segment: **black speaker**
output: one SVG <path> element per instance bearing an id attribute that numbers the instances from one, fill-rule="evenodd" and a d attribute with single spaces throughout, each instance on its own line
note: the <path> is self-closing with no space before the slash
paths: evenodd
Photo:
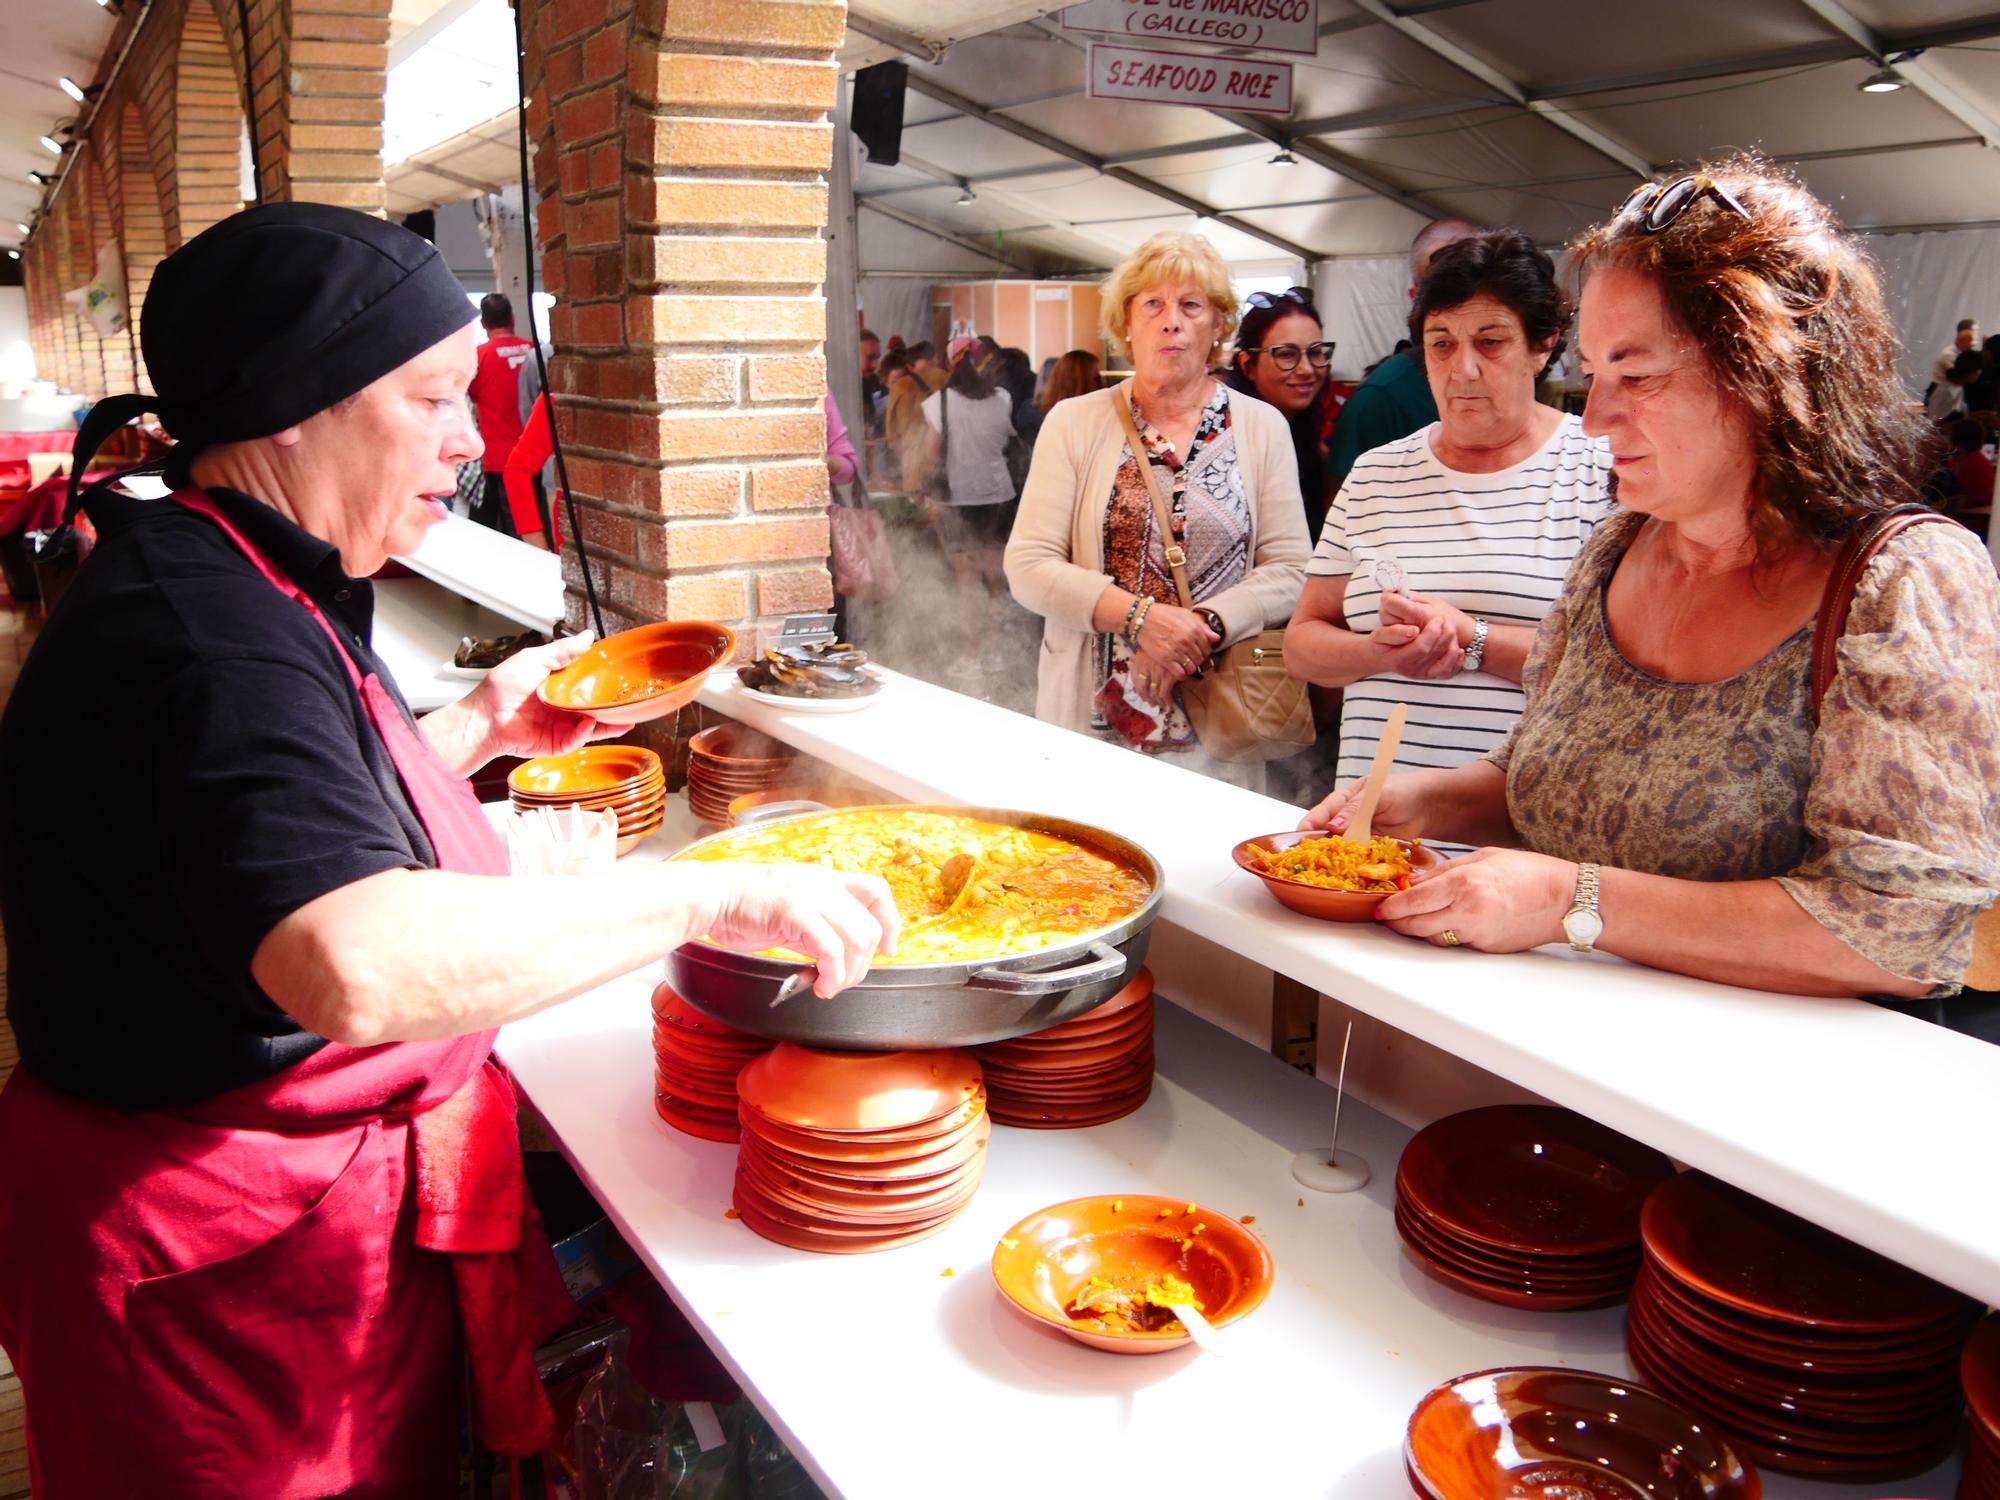
<path id="1" fill-rule="evenodd" d="M 851 132 L 866 146 L 868 161 L 894 167 L 899 161 L 907 72 L 907 65 L 901 61 L 887 61 L 862 69 L 855 74 L 850 123 Z"/>

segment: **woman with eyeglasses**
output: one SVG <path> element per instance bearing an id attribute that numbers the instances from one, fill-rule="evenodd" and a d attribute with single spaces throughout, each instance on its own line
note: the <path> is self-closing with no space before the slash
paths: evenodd
<path id="1" fill-rule="evenodd" d="M 1326 513 L 1327 473 L 1321 431 L 1328 372 L 1336 344 L 1323 338 L 1321 322 L 1308 289 L 1294 286 L 1279 294 L 1257 292 L 1247 297 L 1226 382 L 1234 391 L 1266 401 L 1286 416 L 1290 427 L 1309 539 L 1317 539 Z"/>
<path id="2" fill-rule="evenodd" d="M 1295 677 L 1343 690 L 1338 778 L 1341 784 L 1365 773 L 1392 707 L 1408 703 L 1410 716 L 1395 763 L 1402 770 L 1457 768 L 1492 750 L 1509 732 L 1524 703 L 1519 677 L 1537 627 L 1559 592 L 1566 571 L 1606 509 L 1609 463 L 1603 444 L 1585 435 L 1579 419 L 1536 402 L 1536 383 L 1560 348 L 1570 312 L 1550 259 L 1518 230 L 1502 229 L 1460 240 L 1435 252 L 1417 291 L 1411 322 L 1440 420 L 1360 456 L 1331 504 L 1286 641 L 1286 665 Z"/>
<path id="3" fill-rule="evenodd" d="M 1619 506 L 1578 558 L 1526 664 L 1527 707 L 1508 742 L 1470 766 L 1391 777 L 1375 817 L 1378 832 L 1490 844 L 1385 901 L 1379 914 L 1396 930 L 1437 943 L 1506 952 L 1561 941 L 1701 978 L 1796 994 L 1897 997 L 1947 1021 L 1974 948 L 1974 923 L 2000 890 L 2000 593 L 1987 552 L 1965 529 L 1915 510 L 1864 567 L 1842 549 L 1877 534 L 1887 512 L 1916 498 L 1931 435 L 1899 385 L 1896 337 L 1874 268 L 1850 234 L 1792 178 L 1754 159 L 1734 158 L 1663 186 L 1647 184 L 1574 249 L 1582 278 L 1579 353 L 1592 378 L 1584 426 L 1610 443 Z M 1822 603 L 1852 597 L 1844 628 L 1815 649 Z M 1313 809 L 1312 824 L 1342 828 L 1351 788 Z"/>
<path id="4" fill-rule="evenodd" d="M 1151 237 L 1106 280 L 1102 300 L 1104 333 L 1133 357 L 1133 379 L 1052 406 L 1038 440 L 1004 561 L 1015 599 L 1045 619 L 1037 687 L 1037 717 L 1260 790 L 1262 762 L 1223 762 L 1205 752 L 1185 711 L 1178 686 L 1223 647 L 1284 621 L 1296 599 L 1309 549 L 1287 423 L 1270 405 L 1239 396 L 1208 373 L 1234 323 L 1237 302 L 1224 261 L 1200 235 L 1166 232 Z M 1186 579 L 1193 607 L 1183 607 L 1176 566 Z"/>

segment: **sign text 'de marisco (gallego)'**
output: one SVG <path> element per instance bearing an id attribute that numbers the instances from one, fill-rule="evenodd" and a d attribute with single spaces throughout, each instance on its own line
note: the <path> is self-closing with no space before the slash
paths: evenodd
<path id="1" fill-rule="evenodd" d="M 1120 36 L 1132 41 L 1177 42 L 1313 55 L 1318 49 L 1317 0 L 1085 0 L 1062 11 L 1061 22 L 1065 29 Z"/>

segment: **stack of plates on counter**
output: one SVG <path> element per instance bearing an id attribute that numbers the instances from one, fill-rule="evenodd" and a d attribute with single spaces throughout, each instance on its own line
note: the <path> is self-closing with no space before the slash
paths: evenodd
<path id="1" fill-rule="evenodd" d="M 762 792 L 795 779 L 791 774 L 798 755 L 791 747 L 738 723 L 723 723 L 699 732 L 689 742 L 687 789 L 691 807 L 700 818 L 716 827 L 728 825 L 730 801 L 751 793 Z"/>
<path id="2" fill-rule="evenodd" d="M 526 760 L 508 775 L 511 803 L 518 809 L 573 806 L 591 810 L 611 810 L 617 815 L 619 826 L 618 852 L 622 854 L 663 824 L 666 782 L 661 761 L 653 751 L 633 745 L 599 743 L 566 754 Z"/>
<path id="3" fill-rule="evenodd" d="M 1669 1158 L 1569 1111 L 1549 1106 L 1506 1105 L 1472 1110 L 1439 1120 L 1413 1137 L 1397 1166 L 1396 1222 L 1406 1247 L 1424 1271 L 1461 1291 L 1503 1305 L 1556 1311 L 1610 1304 L 1626 1298 L 1639 1265 L 1640 1214 L 1649 1194 L 1674 1174 Z"/>
<path id="4" fill-rule="evenodd" d="M 1805 1221 L 1698 1172 L 1665 1183 L 1646 1203 L 1642 1223 L 1645 1259 L 1628 1318 L 1627 1350 L 1640 1376 L 1728 1431 L 1739 1448 L 1772 1470 L 1846 1481 L 1882 1480 L 1920 1473 L 1941 1460 L 1956 1443 L 1961 1416 L 1960 1354 L 1980 1312 L 1969 1299 Z"/>
<path id="5" fill-rule="evenodd" d="M 1136 1111 L 1150 1096 L 1154 1072 L 1152 975 L 1143 967 L 1134 979 L 1110 999 L 1072 1021 L 1035 1033 L 973 1049 L 984 1073 L 991 1116 L 999 1124 L 1029 1128 L 1066 1129 L 1107 1123 Z"/>
<path id="6" fill-rule="evenodd" d="M 734 1143 L 739 1139 L 736 1080 L 743 1067 L 775 1046 L 771 1041 L 740 1032 L 691 1007 L 665 982 L 652 993 L 656 1070 L 656 1110 L 661 1119 L 681 1132 L 705 1139 Z"/>
<path id="7" fill-rule="evenodd" d="M 1964 1350 L 1960 1366 L 1962 1383 L 1970 1414 L 1970 1440 L 1958 1500 L 2000 1500 L 2000 1314 L 1982 1321 Z"/>
<path id="8" fill-rule="evenodd" d="M 979 1063 L 964 1051 L 928 1050 L 881 1054 L 823 1051 L 785 1042 L 745 1067 L 737 1082 L 742 1133 L 733 1200 L 735 1216 L 761 1236 L 792 1248 L 854 1254 L 900 1246 L 937 1233 L 969 1203 L 980 1182 L 990 1125 Z"/>

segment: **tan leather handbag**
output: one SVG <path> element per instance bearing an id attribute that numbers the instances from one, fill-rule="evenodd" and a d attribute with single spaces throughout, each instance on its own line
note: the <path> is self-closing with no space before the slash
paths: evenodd
<path id="1" fill-rule="evenodd" d="M 1179 682 L 1182 702 L 1204 750 L 1223 762 L 1258 762 L 1289 757 L 1315 744 L 1316 733 L 1307 684 L 1288 675 L 1283 660 L 1283 629 L 1268 629 L 1217 652 L 1203 670 Z M 1126 392 L 1115 393 L 1114 403 L 1154 509 L 1181 607 L 1195 608 L 1185 571 L 1185 553 L 1174 537 L 1169 510 L 1138 432 Z"/>
<path id="2" fill-rule="evenodd" d="M 1837 671 L 1837 649 L 1859 583 L 1871 561 L 1888 541 L 1913 525 L 1929 522 L 1956 524 L 1947 516 L 1913 503 L 1896 508 L 1857 528 L 1843 545 L 1823 596 L 1814 632 L 1812 666 L 1812 698 L 1814 721 L 1817 726 L 1820 705 Z M 1974 952 L 1964 982 L 1970 988 L 1985 991 L 2000 989 L 2000 904 L 1983 909 L 1974 922 Z"/>

